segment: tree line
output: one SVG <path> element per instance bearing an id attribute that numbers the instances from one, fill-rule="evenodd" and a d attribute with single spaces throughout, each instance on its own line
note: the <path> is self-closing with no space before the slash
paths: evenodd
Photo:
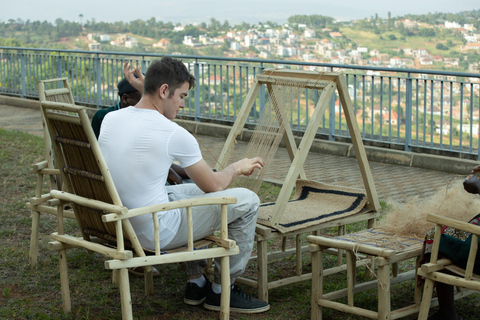
<path id="1" fill-rule="evenodd" d="M 175 29 L 180 23 L 165 22 L 151 18 L 147 20 L 138 19 L 129 22 L 119 21 L 111 22 L 97 21 L 92 19 L 82 22 L 83 14 L 79 14 L 80 21 L 67 21 L 59 18 L 53 23 L 46 21 L 17 20 L 0 21 L 0 45 L 7 46 L 32 46 L 55 47 L 61 38 L 79 36 L 86 33 L 128 33 L 156 39 L 167 38 L 172 44 L 181 45 L 185 35 L 196 37 L 202 34 L 207 34 L 212 37 L 230 30 L 248 30 L 254 26 L 258 29 L 275 28 L 280 27 L 277 23 L 269 21 L 252 24 L 244 22 L 233 26 L 226 20 L 222 22 L 212 18 L 207 22 L 203 22 L 197 25 L 189 24 L 179 31 Z M 372 31 L 378 34 L 394 30 L 399 31 L 402 36 L 412 36 L 416 35 L 430 37 L 435 36 L 435 30 L 428 28 L 419 28 L 419 30 L 411 30 L 400 24 L 395 25 L 394 21 L 404 18 L 434 25 L 442 24 L 446 21 L 455 21 L 460 24 L 472 24 L 475 28 L 480 29 L 480 10 L 472 10 L 454 14 L 450 13 L 429 13 L 425 15 L 408 15 L 393 18 L 389 11 L 387 19 L 381 18 L 376 14 L 370 18 L 352 22 L 360 28 Z M 288 23 L 294 26 L 302 24 L 314 29 L 329 27 L 335 30 L 344 22 L 338 22 L 329 16 L 316 15 L 294 15 L 288 18 Z"/>

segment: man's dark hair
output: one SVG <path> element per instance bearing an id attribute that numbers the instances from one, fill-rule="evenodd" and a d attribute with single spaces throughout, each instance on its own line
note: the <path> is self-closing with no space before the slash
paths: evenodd
<path id="1" fill-rule="evenodd" d="M 169 98 L 173 95 L 176 89 L 178 88 L 186 82 L 189 82 L 189 89 L 193 89 L 195 85 L 195 78 L 187 69 L 184 63 L 178 60 L 168 57 L 163 57 L 162 59 L 153 61 L 147 70 L 144 82 L 144 94 L 153 94 L 164 84 L 168 84 L 170 92 Z"/>

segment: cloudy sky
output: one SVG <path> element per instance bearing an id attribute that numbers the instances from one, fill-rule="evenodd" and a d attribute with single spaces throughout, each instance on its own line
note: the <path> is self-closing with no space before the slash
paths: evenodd
<path id="1" fill-rule="evenodd" d="M 237 24 L 244 21 L 250 23 L 272 21 L 279 23 L 285 22 L 289 16 L 298 14 L 305 15 L 315 14 L 333 17 L 340 20 L 359 19 L 372 16 L 376 14 L 385 19 L 390 11 L 393 17 L 408 14 L 422 14 L 438 12 L 454 13 L 473 9 L 480 10 L 480 0 L 404 0 L 400 1 L 384 0 L 343 0 L 339 1 L 325 0 L 188 0 L 179 1 L 169 0 L 142 0 L 138 1 L 112 0 L 101 1 L 95 0 L 70 0 L 66 1 L 50 0 L 17 0 L 4 2 L 0 11 L 0 21 L 6 22 L 10 19 L 35 20 L 54 22 L 58 18 L 70 21 L 80 21 L 79 15 L 83 14 L 83 22 L 93 19 L 106 22 L 121 21 L 127 22 L 138 19 L 146 20 L 152 17 L 163 22 L 184 23 L 192 23 L 209 22 L 212 17 L 221 22 L 228 20 L 230 24 Z"/>

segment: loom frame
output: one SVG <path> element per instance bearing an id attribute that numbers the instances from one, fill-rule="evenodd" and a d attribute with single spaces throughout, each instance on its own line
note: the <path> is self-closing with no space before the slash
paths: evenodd
<path id="1" fill-rule="evenodd" d="M 225 143 L 216 165 L 216 170 L 226 167 L 233 150 L 236 139 L 242 132 L 251 111 L 263 85 L 267 87 L 270 95 L 275 95 L 273 85 L 277 79 L 289 79 L 293 82 L 300 79 L 308 80 L 303 87 L 308 88 L 323 89 L 318 100 L 303 137 L 297 148 L 293 132 L 290 126 L 285 126 L 285 131 L 283 139 L 291 161 L 291 165 L 283 184 L 275 205 L 270 223 L 257 223 L 255 240 L 257 244 L 257 255 L 250 258 L 250 263 L 256 261 L 258 266 L 257 280 L 239 277 L 237 281 L 257 289 L 258 298 L 268 302 L 268 290 L 312 279 L 312 273 L 302 273 L 301 254 L 308 251 L 308 246 L 301 246 L 301 235 L 308 233 L 318 235 L 320 230 L 335 227 L 339 236 L 346 231 L 346 225 L 362 221 L 368 221 L 368 228 L 373 228 L 380 209 L 380 205 L 362 139 L 360 130 L 356 121 L 353 105 L 349 96 L 345 77 L 343 73 L 288 70 L 284 69 L 265 69 L 262 73 L 257 75 L 239 112 Z M 307 179 L 303 166 L 314 139 L 322 117 L 328 109 L 330 100 L 337 90 L 359 166 L 367 198 L 367 203 L 361 212 L 348 217 L 338 219 L 318 225 L 312 226 L 286 233 L 281 233 L 274 228 L 279 222 L 295 185 L 297 178 Z M 275 281 L 269 282 L 268 277 L 268 261 L 291 255 L 296 254 L 296 275 Z M 273 239 L 282 239 L 282 249 L 274 252 L 267 252 L 267 241 Z M 328 272 L 334 273 L 341 271 L 341 264 L 342 250 L 332 251 L 338 255 L 338 266 Z M 289 235 L 295 237 L 295 248 L 286 250 L 286 239 Z M 277 121 L 289 123 L 289 119 L 285 119 L 284 112 L 279 110 L 280 117 Z M 279 108 L 278 104 L 273 104 L 274 108 Z"/>

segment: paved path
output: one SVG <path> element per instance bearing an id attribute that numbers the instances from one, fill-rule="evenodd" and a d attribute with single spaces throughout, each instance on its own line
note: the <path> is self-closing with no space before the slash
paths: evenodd
<path id="1" fill-rule="evenodd" d="M 415 197 L 428 197 L 440 190 L 444 190 L 449 183 L 457 180 L 462 181 L 468 173 L 463 176 L 442 172 L 411 167 L 373 162 L 369 163 L 380 200 L 393 200 L 399 202 L 404 202 Z M 351 158 L 310 152 L 308 156 L 304 167 L 307 178 L 333 184 L 358 188 L 363 187 L 360 174 L 356 160 Z M 19 130 L 43 137 L 43 132 L 39 110 L 5 105 L 0 105 L 0 127 L 11 130 Z M 290 162 L 286 149 L 280 148 L 275 157 L 275 165 L 267 169 L 266 179 L 279 182 L 283 181 L 289 168 Z M 219 155 L 226 139 L 207 136 L 197 136 L 204 156 L 212 167 L 215 163 L 215 158 Z M 239 142 L 235 148 L 240 155 L 245 149 L 246 143 Z"/>

